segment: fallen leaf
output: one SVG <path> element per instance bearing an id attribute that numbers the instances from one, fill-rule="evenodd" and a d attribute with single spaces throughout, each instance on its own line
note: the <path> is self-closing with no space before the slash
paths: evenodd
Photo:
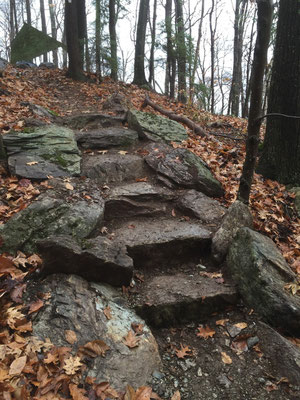
<path id="1" fill-rule="evenodd" d="M 20 285 L 19 285 L 12 290 L 10 292 L 10 296 L 13 301 L 17 303 L 22 303 L 23 290 L 24 291 L 26 289 L 27 285 L 28 284 L 24 283 Z"/>
<path id="2" fill-rule="evenodd" d="M 124 151 L 122 150 L 118 152 L 120 155 L 124 155 L 128 154 L 128 151 Z"/>
<path id="3" fill-rule="evenodd" d="M 221 352 L 222 362 L 225 364 L 232 364 L 232 360 L 231 357 L 224 352 Z"/>
<path id="4" fill-rule="evenodd" d="M 131 327 L 136 334 L 137 335 L 142 335 L 143 333 L 143 331 L 144 325 L 140 323 L 133 322 L 131 325 Z"/>
<path id="5" fill-rule="evenodd" d="M 208 326 L 207 325 L 204 327 L 202 326 L 198 327 L 198 329 L 197 336 L 206 339 L 214 336 L 216 332 Z"/>
<path id="6" fill-rule="evenodd" d="M 183 346 L 181 343 L 180 345 L 180 349 L 175 349 L 176 356 L 180 359 L 184 359 L 184 357 L 192 355 L 191 354 L 190 355 L 191 351 L 191 350 L 189 346 Z"/>
<path id="7" fill-rule="evenodd" d="M 108 153 L 108 150 L 98 150 L 97 153 L 101 154 L 105 154 Z"/>
<path id="8" fill-rule="evenodd" d="M 26 364 L 27 358 L 27 356 L 23 356 L 16 359 L 11 363 L 9 371 L 9 375 L 19 375 L 23 370 Z"/>
<path id="9" fill-rule="evenodd" d="M 77 338 L 76 333 L 72 330 L 66 330 L 64 331 L 65 335 L 65 338 L 68 343 L 72 345 L 77 342 Z"/>
<path id="10" fill-rule="evenodd" d="M 37 299 L 36 301 L 30 304 L 30 306 L 28 314 L 30 314 L 37 311 L 44 306 L 44 302 L 40 299 Z"/>
<path id="11" fill-rule="evenodd" d="M 71 190 L 71 191 L 74 190 L 73 184 L 72 186 L 71 184 L 67 182 L 65 185 L 66 189 Z"/>
<path id="12" fill-rule="evenodd" d="M 173 217 L 176 217 L 176 214 L 175 209 L 172 209 L 171 213 Z"/>
<path id="13" fill-rule="evenodd" d="M 86 392 L 85 389 L 81 389 L 76 385 L 71 383 L 72 384 L 69 384 L 70 395 L 71 394 L 73 400 L 90 400 L 88 399 L 90 398 L 85 396 Z"/>
<path id="14" fill-rule="evenodd" d="M 33 161 L 31 162 L 27 162 L 26 165 L 30 166 L 38 164 L 38 162 L 37 161 Z"/>
<path id="15" fill-rule="evenodd" d="M 150 400 L 150 397 L 152 393 L 152 389 L 150 387 L 144 386 L 137 389 L 135 396 L 135 400 Z"/>
<path id="16" fill-rule="evenodd" d="M 94 357 L 101 356 L 105 357 L 106 351 L 107 351 L 111 348 L 108 346 L 107 346 L 105 342 L 101 340 L 95 340 L 90 342 L 89 342 L 79 348 L 80 352 L 94 358 Z"/>
<path id="17" fill-rule="evenodd" d="M 176 391 L 173 395 L 171 399 L 172 400 L 181 400 L 181 396 L 179 391 Z"/>
<path id="18" fill-rule="evenodd" d="M 228 319 L 221 319 L 216 321 L 216 325 L 223 326 L 225 326 L 228 321 L 230 320 Z"/>
<path id="19" fill-rule="evenodd" d="M 111 310 L 111 309 L 109 306 L 107 307 L 103 310 L 104 314 L 108 320 L 112 319 Z"/>
<path id="20" fill-rule="evenodd" d="M 237 323 L 233 325 L 242 330 L 246 328 L 247 328 L 248 324 L 244 322 L 240 322 L 242 323 Z"/>
<path id="21" fill-rule="evenodd" d="M 36 267 L 38 267 L 42 265 L 42 259 L 36 254 L 35 254 L 31 255 L 31 256 L 27 258 L 27 262 L 33 266 Z"/>
<path id="22" fill-rule="evenodd" d="M 142 178 L 138 178 L 137 177 L 136 182 L 147 182 L 148 181 L 148 177 L 144 177 Z"/>
<path id="23" fill-rule="evenodd" d="M 75 375 L 82 366 L 83 365 L 79 357 L 78 356 L 72 357 L 74 356 L 70 356 L 69 358 L 64 361 L 63 369 L 64 369 L 67 375 Z"/>
<path id="24" fill-rule="evenodd" d="M 274 391 L 279 389 L 277 385 L 273 383 L 269 382 L 271 383 L 267 383 L 265 388 L 266 388 L 267 391 L 270 392 Z"/>
<path id="25" fill-rule="evenodd" d="M 140 339 L 136 335 L 132 330 L 130 330 L 124 339 L 123 342 L 127 347 L 132 348 L 138 347 Z"/>

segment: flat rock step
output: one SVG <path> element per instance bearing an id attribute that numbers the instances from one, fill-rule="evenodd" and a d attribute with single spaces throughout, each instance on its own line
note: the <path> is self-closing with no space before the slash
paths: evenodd
<path id="1" fill-rule="evenodd" d="M 228 305 L 235 304 L 238 298 L 235 286 L 231 283 L 218 283 L 217 279 L 197 274 L 192 275 L 178 274 L 170 275 L 157 276 L 145 282 L 142 287 L 135 301 L 137 303 L 135 306 L 136 312 L 146 320 L 151 325 L 157 327 L 174 326 L 187 322 L 204 320 L 214 312 L 225 309 Z"/>
<path id="2" fill-rule="evenodd" d="M 138 133 L 130 129 L 126 129 L 122 127 L 110 127 L 97 130 L 92 130 L 84 132 L 79 132 L 75 135 L 78 144 L 85 149 L 106 149 L 119 146 L 130 146 L 138 141 Z"/>
<path id="3" fill-rule="evenodd" d="M 135 268 L 143 268 L 156 265 L 156 267 L 158 263 L 172 265 L 177 263 L 181 260 L 197 256 L 200 256 L 209 251 L 211 240 L 211 232 L 198 223 L 183 221 L 176 219 L 165 219 L 167 220 L 141 221 L 130 221 L 130 223 L 122 226 L 114 231 L 115 239 L 125 244 L 127 248 L 128 254 L 134 261 Z"/>

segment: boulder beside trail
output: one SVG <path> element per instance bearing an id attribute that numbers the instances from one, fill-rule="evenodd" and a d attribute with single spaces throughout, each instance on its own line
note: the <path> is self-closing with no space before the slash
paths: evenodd
<path id="1" fill-rule="evenodd" d="M 241 228 L 237 233 L 230 247 L 227 259 L 227 265 L 242 297 L 247 305 L 252 308 L 264 318 L 267 322 L 276 327 L 280 327 L 285 331 L 291 334 L 300 335 L 300 296 L 292 293 L 293 285 L 297 288 L 297 283 L 295 279 L 295 275 L 290 268 L 272 240 L 265 236 L 248 228 Z"/>
<path id="2" fill-rule="evenodd" d="M 108 348 L 103 355 L 97 355 L 93 357 L 85 356 L 85 363 L 87 368 L 84 372 L 84 376 L 94 377 L 97 383 L 108 381 L 115 389 L 123 391 L 127 384 L 137 387 L 145 385 L 151 380 L 153 372 L 161 369 L 161 362 L 156 341 L 151 332 L 142 319 L 136 315 L 133 311 L 126 307 L 124 299 L 119 292 L 108 285 L 89 283 L 76 275 L 51 275 L 37 285 L 33 283 L 27 290 L 32 299 L 36 299 L 36 292 L 51 293 L 51 297 L 35 317 L 33 321 L 33 335 L 42 340 L 49 339 L 56 346 L 65 346 L 70 347 L 70 343 L 66 339 L 67 330 L 76 334 L 76 341 L 72 346 L 73 355 L 79 347 L 94 341 L 102 341 Z M 133 348 L 126 347 L 125 338 L 130 331 L 134 334 L 134 323 L 140 327 L 141 333 L 137 338 L 137 346 Z M 105 310 L 110 313 L 111 319 L 106 317 Z"/>
<path id="3" fill-rule="evenodd" d="M 89 281 L 109 283 L 114 286 L 129 286 L 133 275 L 133 261 L 127 254 L 125 246 L 114 242 L 104 237 L 100 237 L 78 241 L 69 236 L 57 236 L 44 239 L 37 242 L 37 246 L 43 260 L 43 274 L 61 273 L 78 275 Z"/>
<path id="4" fill-rule="evenodd" d="M 212 238 L 212 255 L 215 261 L 221 263 L 224 259 L 228 251 L 230 244 L 239 228 L 246 227 L 253 228 L 253 219 L 248 207 L 243 203 L 239 201 L 235 201 L 228 209 L 219 228 Z"/>
<path id="5" fill-rule="evenodd" d="M 106 149 L 119 146 L 122 147 L 126 147 L 130 146 L 134 144 L 138 141 L 138 133 L 130 129 L 126 129 L 122 127 L 111 127 L 109 128 L 104 128 L 100 130 L 91 130 L 84 132 L 77 132 L 76 137 L 77 143 L 84 149 Z"/>
<path id="6" fill-rule="evenodd" d="M 24 132 L 7 134 L 3 138 L 4 145 L 6 149 L 8 157 L 8 165 L 11 174 L 30 179 L 45 179 L 49 176 L 59 177 L 64 176 L 75 176 L 80 175 L 80 165 L 81 157 L 74 136 L 74 132 L 67 128 L 54 125 L 46 125 L 34 129 L 33 131 L 28 133 Z"/>
<path id="7" fill-rule="evenodd" d="M 69 202 L 57 196 L 55 192 L 48 191 L 45 195 L 40 195 L 37 200 L 21 211 L 13 216 L 6 224 L 0 226 L 0 235 L 2 239 L 1 251 L 13 254 L 20 250 L 30 253 L 36 251 L 36 241 L 43 238 L 53 235 L 65 234 L 80 239 L 87 237 L 91 234 L 102 221 L 104 213 L 104 201 L 95 193 L 94 200 L 76 199 L 71 199 Z"/>
<path id="8" fill-rule="evenodd" d="M 187 149 L 179 148 L 175 149 L 163 143 L 155 143 L 146 146 L 145 150 L 149 153 L 145 157 L 146 162 L 158 175 L 161 175 L 166 178 L 171 182 L 181 187 L 192 189 L 202 192 L 208 196 L 213 197 L 223 197 L 224 191 L 220 183 L 213 175 L 202 159 Z"/>
<path id="9" fill-rule="evenodd" d="M 156 142 L 163 142 L 167 143 L 174 142 L 180 143 L 183 141 L 189 139 L 185 129 L 182 125 L 177 122 L 161 116 L 151 113 L 131 109 L 128 113 L 127 117 L 128 121 L 129 128 L 136 130 L 141 138 L 150 140 Z"/>

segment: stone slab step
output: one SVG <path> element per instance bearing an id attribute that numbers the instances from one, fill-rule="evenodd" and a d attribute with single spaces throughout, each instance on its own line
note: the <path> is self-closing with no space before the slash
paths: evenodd
<path id="1" fill-rule="evenodd" d="M 145 282 L 136 300 L 137 305 L 135 306 L 136 312 L 146 320 L 151 325 L 157 327 L 173 326 L 192 321 L 199 321 L 204 320 L 214 312 L 225 309 L 228 305 L 235 304 L 238 298 L 235 286 L 231 283 L 219 283 L 216 279 L 205 276 L 195 275 L 176 274 L 170 275 L 157 276 Z"/>
<path id="2" fill-rule="evenodd" d="M 130 129 L 126 129 L 122 127 L 111 127 L 109 128 L 104 128 L 100 130 L 92 130 L 85 132 L 79 132 L 75 135 L 78 144 L 85 149 L 106 149 L 119 146 L 122 147 L 130 146 L 138 141 L 138 133 Z"/>
<path id="3" fill-rule="evenodd" d="M 135 268 L 142 268 L 156 265 L 159 263 L 166 263 L 171 266 L 183 259 L 187 259 L 193 256 L 199 256 L 209 251 L 211 242 L 211 232 L 198 223 L 183 221 L 175 219 L 171 219 L 148 221 L 130 221 L 130 224 L 125 224 L 114 231 L 115 239 L 125 244 L 129 255 L 134 261 Z"/>

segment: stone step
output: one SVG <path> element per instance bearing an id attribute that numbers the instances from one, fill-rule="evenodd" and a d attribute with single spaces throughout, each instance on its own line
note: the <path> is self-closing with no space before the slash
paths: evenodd
<path id="1" fill-rule="evenodd" d="M 157 327 L 175 326 L 192 321 L 203 321 L 213 313 L 224 309 L 230 305 L 235 304 L 238 298 L 237 292 L 235 286 L 231 283 L 218 283 L 218 280 L 212 277 L 202 276 L 199 274 L 187 275 L 181 274 L 157 276 L 145 282 L 142 286 L 135 300 L 134 299 L 136 312 L 152 326 Z"/>
<path id="2" fill-rule="evenodd" d="M 147 268 L 161 264 L 174 265 L 183 260 L 191 259 L 191 257 L 199 257 L 210 250 L 211 240 L 211 232 L 198 223 L 179 220 L 180 219 L 167 219 L 142 221 L 138 220 L 130 221 L 113 231 L 115 239 L 125 244 L 127 248 L 128 254 L 134 261 L 135 268 Z"/>
<path id="3" fill-rule="evenodd" d="M 170 191 L 146 182 L 137 182 L 124 185 L 118 186 L 108 191 L 105 201 L 105 219 L 110 220 L 114 218 L 130 218 L 136 216 L 143 216 L 156 217 L 165 214 L 167 209 L 167 205 L 176 197 L 176 194 Z"/>
<path id="4" fill-rule="evenodd" d="M 134 144 L 138 141 L 138 133 L 130 129 L 126 129 L 122 127 L 110 127 L 97 130 L 92 130 L 84 132 L 80 132 L 76 133 L 76 139 L 78 144 L 84 149 L 106 149 L 119 146 L 122 147 L 130 146 Z"/>
<path id="5" fill-rule="evenodd" d="M 97 180 L 100 184 L 105 183 L 109 184 L 114 183 L 119 183 L 127 181 L 135 181 L 138 179 L 143 179 L 149 173 L 143 159 L 137 155 L 125 154 L 125 155 L 117 153 L 116 154 L 110 153 L 111 154 L 91 155 L 83 157 L 82 164 L 82 175 Z"/>

